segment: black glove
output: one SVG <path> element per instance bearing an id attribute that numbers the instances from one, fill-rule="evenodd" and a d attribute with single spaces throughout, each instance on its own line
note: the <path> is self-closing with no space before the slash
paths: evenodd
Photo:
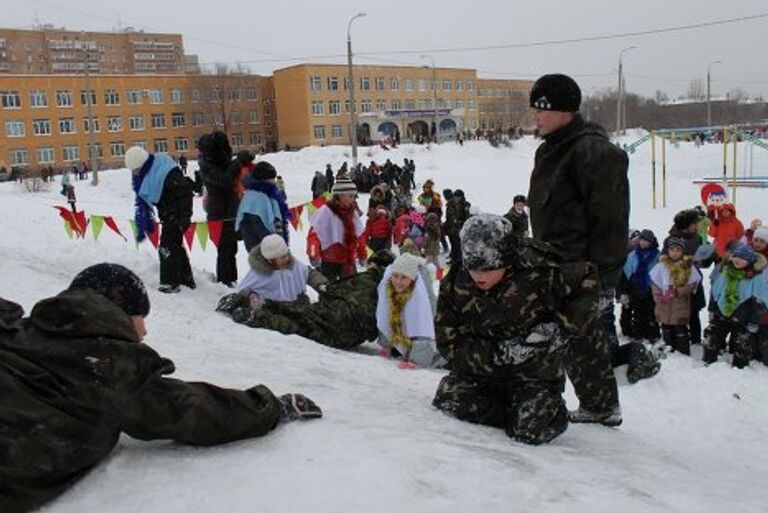
<path id="1" fill-rule="evenodd" d="M 322 411 L 312 400 L 301 394 L 290 393 L 282 395 L 278 399 L 280 406 L 280 418 L 281 422 L 289 422 L 300 419 L 322 418 Z"/>

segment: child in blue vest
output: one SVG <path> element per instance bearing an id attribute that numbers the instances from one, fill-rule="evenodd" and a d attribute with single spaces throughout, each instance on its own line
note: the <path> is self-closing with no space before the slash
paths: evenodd
<path id="1" fill-rule="evenodd" d="M 617 292 L 622 306 L 626 308 L 629 316 L 629 333 L 633 339 L 647 339 L 652 342 L 659 338 L 659 327 L 654 314 L 654 300 L 651 285 L 650 272 L 658 262 L 659 255 L 658 242 L 653 232 L 647 229 L 641 231 L 638 237 L 637 247 L 628 255 L 617 288 Z"/>

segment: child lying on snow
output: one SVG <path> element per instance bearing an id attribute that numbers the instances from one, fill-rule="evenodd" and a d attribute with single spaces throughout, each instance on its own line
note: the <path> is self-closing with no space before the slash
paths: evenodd
<path id="1" fill-rule="evenodd" d="M 251 269 L 241 282 L 239 286 L 239 299 L 248 298 L 251 307 L 255 310 L 260 309 L 266 300 L 278 302 L 309 302 L 306 292 L 306 284 L 319 292 L 325 290 L 329 280 L 320 272 L 304 263 L 298 261 L 292 256 L 286 243 L 282 237 L 276 234 L 271 234 L 264 238 L 259 245 L 253 248 L 248 256 Z"/>
<path id="2" fill-rule="evenodd" d="M 435 339 L 434 318 L 436 310 L 436 300 L 429 275 L 423 260 L 409 254 L 401 254 L 386 270 L 378 288 L 378 299 L 376 313 L 377 326 L 379 333 L 378 343 L 383 347 L 382 355 L 387 356 L 398 356 L 404 358 L 400 368 L 431 367 L 441 366 L 445 363 L 436 348 Z"/>

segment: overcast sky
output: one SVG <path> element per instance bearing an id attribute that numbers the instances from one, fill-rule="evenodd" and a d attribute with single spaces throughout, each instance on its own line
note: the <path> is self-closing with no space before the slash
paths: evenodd
<path id="1" fill-rule="evenodd" d="M 346 49 L 346 22 L 357 12 L 367 12 L 367 16 L 354 22 L 352 33 L 355 53 L 377 53 L 356 58 L 355 63 L 425 65 L 428 61 L 418 56 L 431 50 L 531 43 L 643 31 L 768 13 L 767 0 L 560 0 L 521 1 L 515 0 L 274 0 L 217 0 L 210 2 L 167 0 L 0 0 L 1 26 L 31 28 L 36 19 L 72 30 L 110 31 L 120 23 L 151 31 L 182 33 L 187 53 L 199 54 L 201 62 L 242 62 L 256 73 L 269 74 L 275 69 L 312 59 L 321 62 L 343 62 Z M 712 68 L 712 95 L 722 95 L 738 86 L 750 93 L 768 95 L 768 17 L 753 20 L 668 33 L 548 46 L 467 51 L 431 52 L 437 66 L 472 67 L 484 78 L 535 78 L 543 73 L 562 72 L 575 76 L 585 93 L 616 86 L 618 56 L 623 47 L 638 47 L 623 54 L 628 90 L 651 96 L 657 88 L 675 96 L 685 93 L 691 80 L 705 78 L 708 64 L 719 59 L 723 63 Z M 413 54 L 386 53 L 400 51 L 413 51 Z"/>

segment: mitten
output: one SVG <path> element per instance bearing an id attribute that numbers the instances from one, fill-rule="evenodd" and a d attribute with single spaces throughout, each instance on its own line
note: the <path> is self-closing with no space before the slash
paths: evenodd
<path id="1" fill-rule="evenodd" d="M 300 419 L 322 418 L 322 410 L 310 399 L 302 394 L 290 393 L 282 395 L 278 399 L 280 406 L 280 420 L 283 422 L 288 422 Z"/>

